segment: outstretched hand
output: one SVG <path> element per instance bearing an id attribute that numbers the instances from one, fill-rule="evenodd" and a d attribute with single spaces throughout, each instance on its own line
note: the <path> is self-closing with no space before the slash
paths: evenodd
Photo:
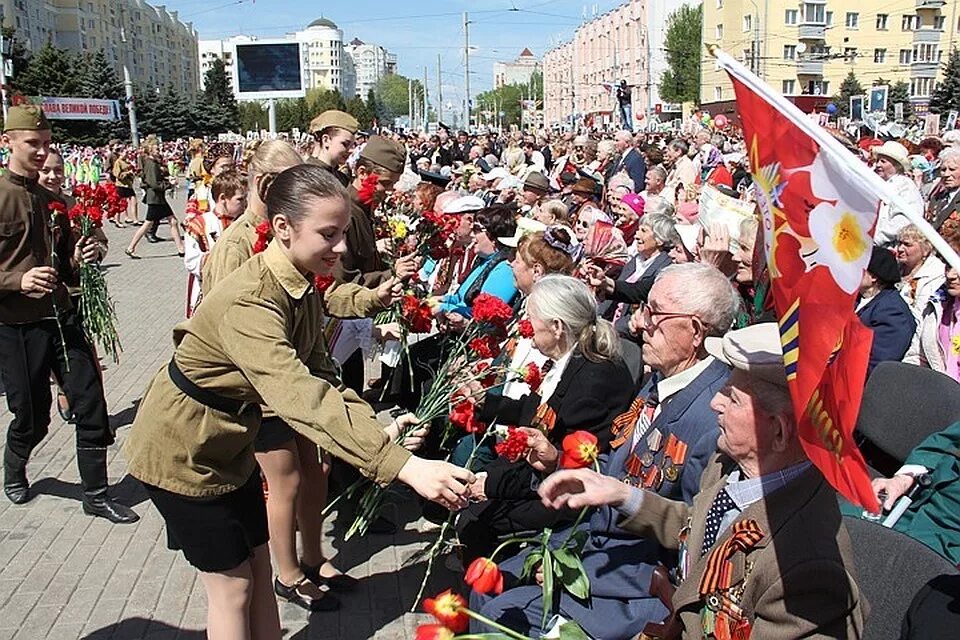
<path id="1" fill-rule="evenodd" d="M 398 479 L 414 489 L 418 494 L 427 499 L 438 503 L 452 511 L 464 508 L 468 503 L 468 493 L 467 485 L 475 481 L 475 475 L 468 470 L 443 461 L 425 460 L 413 455 L 401 469 Z"/>
<path id="2" fill-rule="evenodd" d="M 562 470 L 551 475 L 540 485 L 539 494 L 544 505 L 557 510 L 565 508 L 576 510 L 586 507 L 609 506 L 616 507 L 622 505 L 629 495 L 630 487 L 614 478 L 586 468 L 571 470 Z"/>

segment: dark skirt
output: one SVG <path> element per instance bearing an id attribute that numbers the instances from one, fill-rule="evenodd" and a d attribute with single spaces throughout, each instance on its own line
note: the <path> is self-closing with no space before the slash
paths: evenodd
<path id="1" fill-rule="evenodd" d="M 148 204 L 145 217 L 147 221 L 154 222 L 161 221 L 174 215 L 174 214 L 168 202 L 164 202 L 161 204 Z"/>
<path id="2" fill-rule="evenodd" d="M 278 417 L 270 417 L 263 419 L 260 427 L 255 437 L 254 446 L 256 452 L 261 453 L 274 450 L 294 439 L 295 435 L 295 431 L 286 423 Z"/>
<path id="3" fill-rule="evenodd" d="M 258 468 L 243 486 L 227 494 L 210 498 L 191 498 L 146 484 L 148 495 L 165 521 L 169 549 L 182 551 L 188 562 L 202 572 L 224 572 L 236 568 L 251 558 L 255 548 L 268 542 L 267 514 L 260 473 Z"/>
<path id="4" fill-rule="evenodd" d="M 134 188 L 129 187 L 120 185 L 116 185 L 116 191 L 118 196 L 124 198 L 129 198 L 135 196 Z"/>

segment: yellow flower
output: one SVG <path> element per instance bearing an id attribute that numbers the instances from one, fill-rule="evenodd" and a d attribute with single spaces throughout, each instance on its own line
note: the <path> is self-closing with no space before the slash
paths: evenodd
<path id="1" fill-rule="evenodd" d="M 403 220 L 395 219 L 391 219 L 388 223 L 391 235 L 395 239 L 401 240 L 406 238 L 408 234 L 407 224 Z"/>
<path id="2" fill-rule="evenodd" d="M 849 212 L 845 212 L 834 226 L 833 233 L 833 246 L 837 253 L 847 262 L 853 262 L 862 256 L 867 249 L 865 241 L 865 236 L 856 217 Z"/>
<path id="3" fill-rule="evenodd" d="M 951 350 L 953 355 L 960 355 L 960 333 L 951 337 Z"/>

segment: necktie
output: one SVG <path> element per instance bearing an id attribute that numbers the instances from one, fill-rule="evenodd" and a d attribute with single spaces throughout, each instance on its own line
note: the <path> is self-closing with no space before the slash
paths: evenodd
<path id="1" fill-rule="evenodd" d="M 555 361 L 551 359 L 547 359 L 541 367 L 541 372 L 544 377 L 548 374 L 555 365 Z"/>
<path id="2" fill-rule="evenodd" d="M 701 555 L 705 555 L 713 546 L 717 539 L 724 516 L 730 511 L 737 509 L 736 505 L 725 488 L 722 488 L 715 499 L 707 513 L 703 545 L 701 551 Z"/>

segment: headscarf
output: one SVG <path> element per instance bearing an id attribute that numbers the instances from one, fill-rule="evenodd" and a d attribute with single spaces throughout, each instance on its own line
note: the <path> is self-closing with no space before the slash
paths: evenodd
<path id="1" fill-rule="evenodd" d="M 621 233 L 612 223 L 604 221 L 595 221 L 588 232 L 583 244 L 585 256 L 602 267 L 608 276 L 615 278 L 629 258 L 627 251 L 627 245 Z"/>

